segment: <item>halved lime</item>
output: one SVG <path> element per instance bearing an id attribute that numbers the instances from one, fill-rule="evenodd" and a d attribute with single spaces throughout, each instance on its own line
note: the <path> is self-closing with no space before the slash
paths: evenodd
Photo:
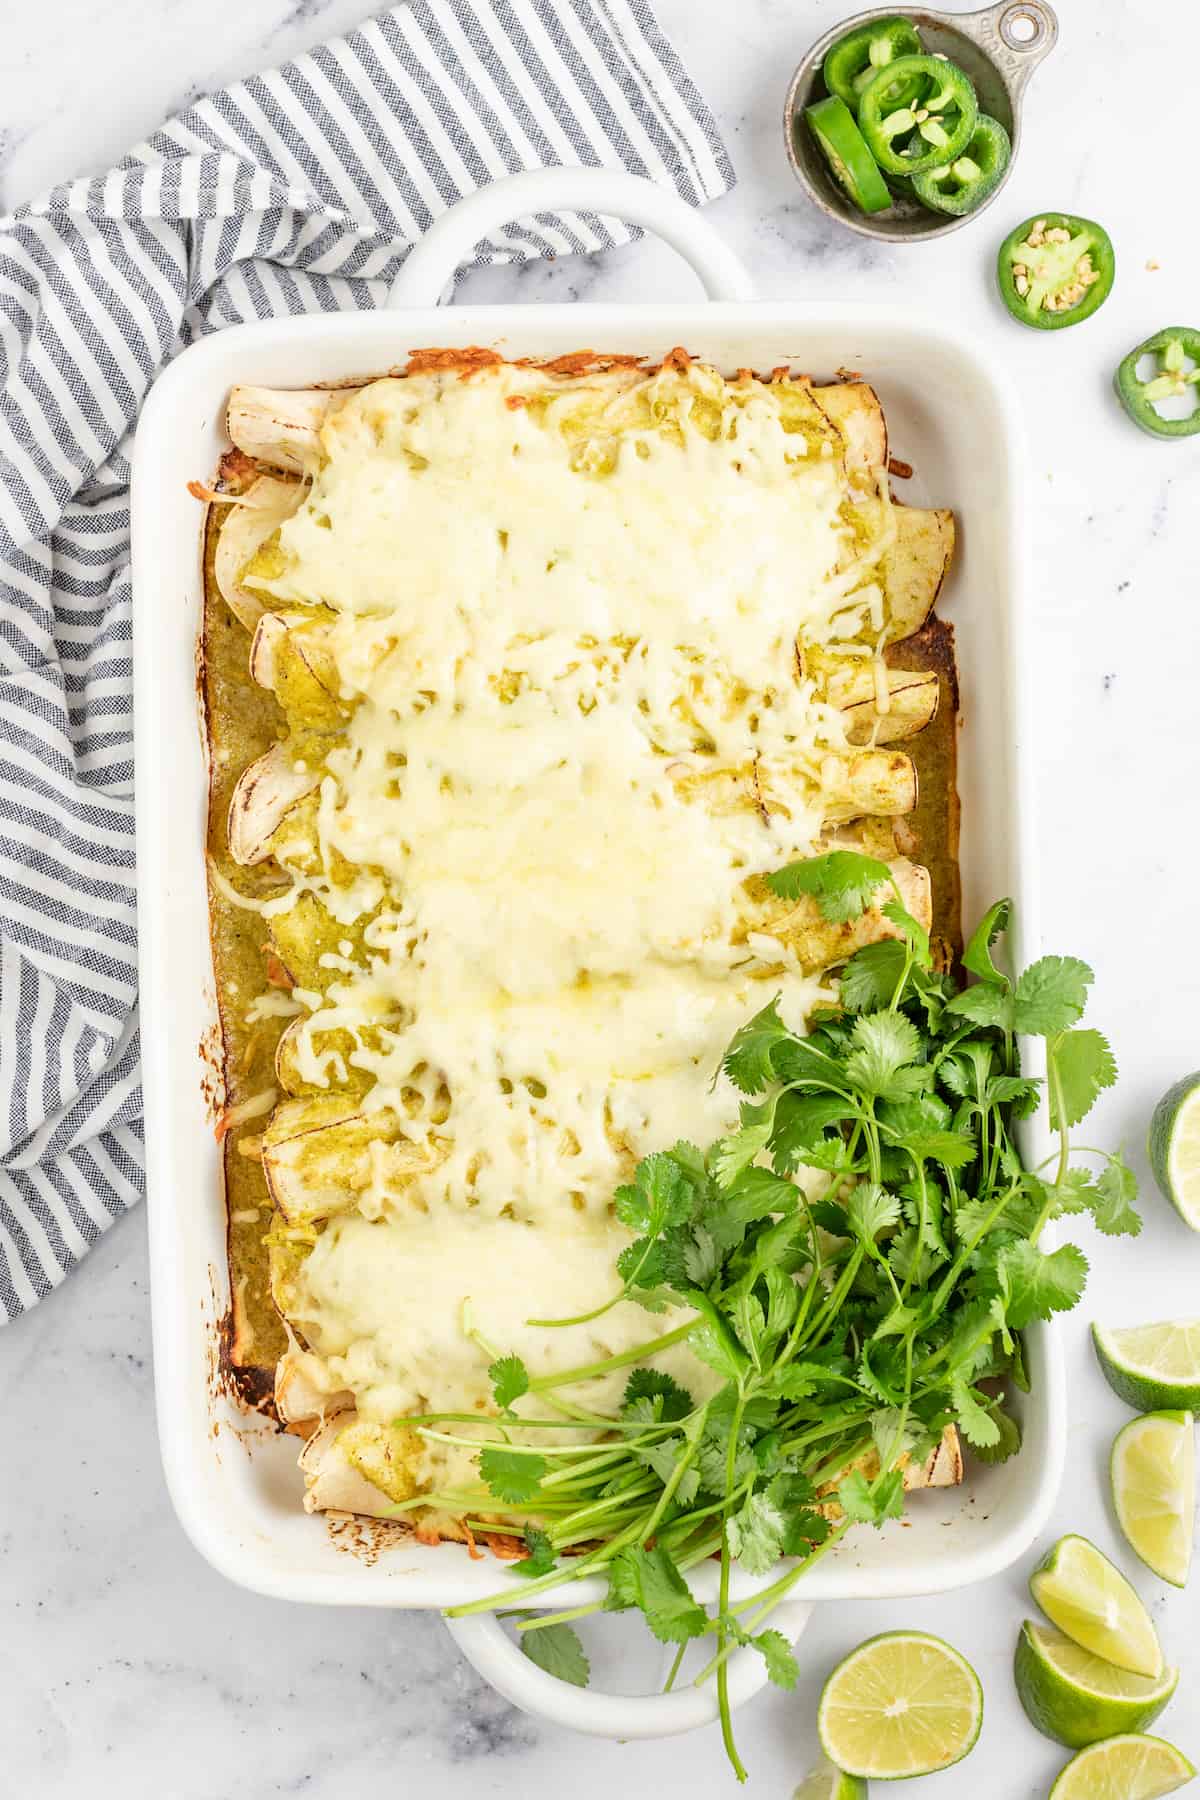
<path id="1" fill-rule="evenodd" d="M 1075 1750 L 1108 1737 L 1147 1730 L 1175 1692 L 1179 1670 L 1168 1667 L 1157 1680 L 1134 1674 L 1091 1654 L 1055 1628 L 1026 1621 L 1021 1629 L 1014 1661 L 1014 1676 L 1018 1695 L 1031 1722 L 1044 1734 Z"/>
<path id="2" fill-rule="evenodd" d="M 836 1767 L 863 1778 L 897 1779 L 936 1772 L 960 1761 L 974 1746 L 982 1724 L 983 1692 L 975 1672 L 957 1651 L 940 1639 L 920 1632 L 894 1631 L 867 1640 L 839 1664 L 825 1684 L 818 1711 L 818 1730 L 823 1750 Z"/>
<path id="3" fill-rule="evenodd" d="M 1126 1403 L 1143 1412 L 1172 1408 L 1200 1412 L 1200 1319 L 1168 1321 L 1126 1328 L 1107 1328 L 1094 1324 L 1091 1331 L 1099 1363 L 1111 1387 Z"/>
<path id="4" fill-rule="evenodd" d="M 792 1800 L 868 1800 L 868 1791 L 866 1782 L 837 1768 L 832 1762 L 823 1757 L 794 1792 Z"/>
<path id="5" fill-rule="evenodd" d="M 1200 1071 L 1185 1077 L 1171 1087 L 1158 1103 L 1151 1118 L 1147 1140 L 1147 1156 L 1158 1187 L 1191 1229 L 1200 1231 Z"/>
<path id="6" fill-rule="evenodd" d="M 1132 1734 L 1111 1738 L 1083 1750 L 1064 1767 L 1051 1789 L 1049 1800 L 1157 1800 L 1182 1788 L 1197 1773 L 1191 1763 L 1178 1750 L 1160 1738 Z"/>
<path id="7" fill-rule="evenodd" d="M 1195 1434 L 1191 1411 L 1165 1411 L 1147 1414 L 1124 1425 L 1114 1441 L 1110 1462 L 1113 1503 L 1119 1524 L 1132 1549 L 1153 1572 L 1176 1587 L 1186 1586 L 1192 1551 L 1195 1498 Z"/>
<path id="8" fill-rule="evenodd" d="M 1155 1629 L 1137 1593 L 1121 1573 L 1088 1540 L 1070 1533 L 1059 1540 L 1034 1572 L 1029 1585 L 1034 1599 L 1054 1624 L 1081 1647 L 1125 1669 L 1155 1679 L 1162 1674 L 1163 1658 Z"/>

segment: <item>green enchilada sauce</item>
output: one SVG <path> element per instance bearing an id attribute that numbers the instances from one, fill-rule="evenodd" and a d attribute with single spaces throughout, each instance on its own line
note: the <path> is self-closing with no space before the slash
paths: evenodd
<path id="1" fill-rule="evenodd" d="M 241 771 L 283 735 L 284 717 L 273 696 L 250 679 L 248 665 L 251 635 L 229 611 L 217 588 L 213 564 L 224 508 L 210 510 L 205 549 L 205 587 L 201 683 L 210 755 L 210 786 L 206 845 L 213 863 L 239 891 L 263 898 L 279 886 L 260 870 L 237 867 L 229 854 L 226 823 L 230 797 Z M 238 1141 L 262 1131 L 267 1119 L 259 1117 L 231 1130 L 224 1142 L 224 1160 L 232 1314 L 226 1342 L 233 1371 L 245 1371 L 250 1379 L 240 1384 L 257 1398 L 270 1395 L 275 1363 L 287 1345 L 284 1330 L 269 1294 L 266 1237 L 272 1207 L 260 1163 L 239 1153 Z M 214 971 L 223 1041 L 222 1053 L 227 1105 L 232 1106 L 275 1084 L 274 1053 L 287 1018 L 268 1018 L 249 1026 L 245 1018 L 253 1000 L 268 989 L 263 948 L 269 933 L 259 913 L 234 906 L 210 883 L 210 914 Z"/>

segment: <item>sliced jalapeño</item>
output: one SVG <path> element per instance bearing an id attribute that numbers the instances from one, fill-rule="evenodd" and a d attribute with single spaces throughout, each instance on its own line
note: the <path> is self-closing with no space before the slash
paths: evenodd
<path id="1" fill-rule="evenodd" d="M 1111 290 L 1115 274 L 1115 254 L 1109 234 L 1096 222 L 1073 215 L 1046 212 L 1027 219 L 1007 237 L 999 250 L 997 272 L 1001 295 L 1011 315 L 1023 323 L 1039 329 L 1054 330 L 1074 325 L 1096 312 Z"/>
<path id="2" fill-rule="evenodd" d="M 911 176 L 952 164 L 964 151 L 973 134 L 979 110 L 975 91 L 967 75 L 951 61 L 938 56 L 908 55 L 897 58 L 876 71 L 859 94 L 858 122 L 871 155 L 885 174 Z"/>
<path id="3" fill-rule="evenodd" d="M 1188 437 L 1200 432 L 1200 330 L 1183 327 L 1167 327 L 1152 335 L 1123 358 L 1116 371 L 1115 384 L 1119 398 L 1130 418 L 1150 435 L 1166 439 Z M 1161 409 L 1165 404 L 1173 409 L 1165 414 Z"/>
<path id="4" fill-rule="evenodd" d="M 921 53 L 922 46 L 914 26 L 907 18 L 893 16 L 873 20 L 847 33 L 836 41 L 825 56 L 822 75 L 829 93 L 840 99 L 852 112 L 856 111 L 861 90 L 877 70 L 900 56 Z"/>
<path id="5" fill-rule="evenodd" d="M 805 121 L 824 156 L 834 177 L 854 204 L 865 213 L 874 213 L 888 208 L 892 203 L 889 191 L 849 109 L 841 99 L 831 96 L 805 108 Z"/>
<path id="6" fill-rule="evenodd" d="M 1011 159 L 1011 141 L 1003 125 L 988 115 L 978 114 L 972 135 L 964 149 L 952 162 L 914 175 L 911 179 L 914 194 L 929 209 L 960 217 L 976 209 L 998 187 Z"/>

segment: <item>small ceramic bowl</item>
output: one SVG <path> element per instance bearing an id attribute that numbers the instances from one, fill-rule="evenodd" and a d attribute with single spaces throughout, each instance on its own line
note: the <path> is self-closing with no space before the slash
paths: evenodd
<path id="1" fill-rule="evenodd" d="M 1014 165 L 1019 147 L 1022 97 L 1029 78 L 1057 41 L 1058 20 L 1047 0 L 1004 0 L 972 14 L 950 14 L 905 6 L 879 7 L 842 20 L 814 44 L 796 71 L 788 90 L 784 112 L 785 138 L 790 165 L 817 208 L 861 234 L 884 240 L 920 241 L 945 235 L 976 219 L 1000 193 Z M 821 70 L 828 50 L 847 32 L 871 20 L 900 15 L 913 21 L 927 52 L 944 54 L 964 70 L 976 87 L 981 111 L 998 120 L 1009 132 L 1013 155 L 1002 180 L 976 210 L 961 216 L 938 214 L 900 196 L 887 211 L 870 215 L 860 212 L 838 185 L 804 120 L 804 108 L 826 93 Z"/>

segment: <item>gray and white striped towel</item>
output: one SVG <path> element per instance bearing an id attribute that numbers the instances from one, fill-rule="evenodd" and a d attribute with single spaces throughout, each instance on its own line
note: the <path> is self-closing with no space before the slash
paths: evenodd
<path id="1" fill-rule="evenodd" d="M 0 1322 L 29 1308 L 58 1284 L 144 1185 L 136 1006 L 128 485 L 131 438 L 141 401 L 159 369 L 194 337 L 249 318 L 376 306 L 413 240 L 455 198 L 507 172 L 554 163 L 621 166 L 668 183 L 695 205 L 726 191 L 734 177 L 712 117 L 643 0 L 413 0 L 288 66 L 205 99 L 138 146 L 105 176 L 68 183 L 0 221 Z M 478 248 L 478 262 L 603 249 L 633 235 L 582 214 L 515 223 Z"/>

